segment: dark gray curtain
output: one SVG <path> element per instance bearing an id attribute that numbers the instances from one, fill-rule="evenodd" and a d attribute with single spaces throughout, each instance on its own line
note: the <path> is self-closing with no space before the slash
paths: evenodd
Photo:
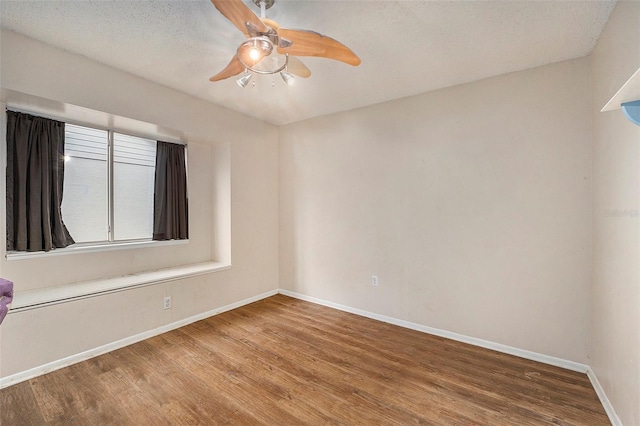
<path id="1" fill-rule="evenodd" d="M 63 193 L 65 123 L 18 112 L 7 111 L 7 165 L 6 174 L 7 196 L 6 202 L 7 250 L 14 251 L 48 251 L 54 248 L 62 248 L 74 243 L 62 219 L 61 208 Z"/>
<path id="2" fill-rule="evenodd" d="M 188 212 L 187 179 L 185 161 L 185 145 L 169 143 L 158 141 L 157 146 L 155 173 L 154 208 L 154 221 L 153 240 L 188 239 Z"/>

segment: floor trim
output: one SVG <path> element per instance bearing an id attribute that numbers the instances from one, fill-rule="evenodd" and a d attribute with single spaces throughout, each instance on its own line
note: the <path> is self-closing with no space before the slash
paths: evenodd
<path id="1" fill-rule="evenodd" d="M 50 372 L 69 366 L 112 351 L 141 341 L 195 322 L 272 296 L 278 293 L 278 290 L 273 290 L 248 298 L 205 312 L 152 329 L 111 343 L 70 356 L 2 378 L 0 378 L 0 389 L 25 381 Z"/>
<path id="2" fill-rule="evenodd" d="M 603 389 L 593 370 L 589 368 L 587 375 L 591 382 L 593 387 L 601 402 L 611 422 L 612 426 L 623 426 L 621 421 L 616 412 L 614 408 Z"/>

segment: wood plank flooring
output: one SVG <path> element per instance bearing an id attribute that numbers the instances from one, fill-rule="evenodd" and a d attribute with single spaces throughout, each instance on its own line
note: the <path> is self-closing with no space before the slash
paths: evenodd
<path id="1" fill-rule="evenodd" d="M 16 385 L 0 391 L 0 425 L 168 425 L 199 424 L 276 425 L 411 425 L 610 425 L 608 419 L 586 375 L 546 365 L 402 328 L 280 295 L 266 299 Z"/>

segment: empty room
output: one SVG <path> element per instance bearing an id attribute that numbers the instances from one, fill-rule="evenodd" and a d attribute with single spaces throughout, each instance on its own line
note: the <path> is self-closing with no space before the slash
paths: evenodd
<path id="1" fill-rule="evenodd" d="M 640 1 L 142 0 L 66 1 L 0 0 L 0 169 L 0 236 L 0 425 L 216 425 L 640 425 Z"/>

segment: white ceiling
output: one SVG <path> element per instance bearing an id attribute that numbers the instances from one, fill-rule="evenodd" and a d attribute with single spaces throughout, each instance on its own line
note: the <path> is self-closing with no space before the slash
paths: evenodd
<path id="1" fill-rule="evenodd" d="M 256 76 L 256 87 L 238 88 L 234 78 L 212 84 L 208 79 L 226 66 L 244 36 L 216 10 L 209 0 L 136 0 L 32 1 L 0 0 L 1 23 L 3 27 L 231 109 L 278 125 L 373 104 L 510 72 L 587 55 L 591 52 L 616 1 L 376 1 L 278 0 L 266 15 L 286 28 L 310 29 L 337 39 L 351 48 L 363 60 L 359 67 L 321 58 L 301 58 L 312 71 L 312 76 L 306 80 L 298 78 L 295 85 L 287 87 L 278 76 Z M 251 1 L 244 1 L 258 15 L 260 11 Z"/>

